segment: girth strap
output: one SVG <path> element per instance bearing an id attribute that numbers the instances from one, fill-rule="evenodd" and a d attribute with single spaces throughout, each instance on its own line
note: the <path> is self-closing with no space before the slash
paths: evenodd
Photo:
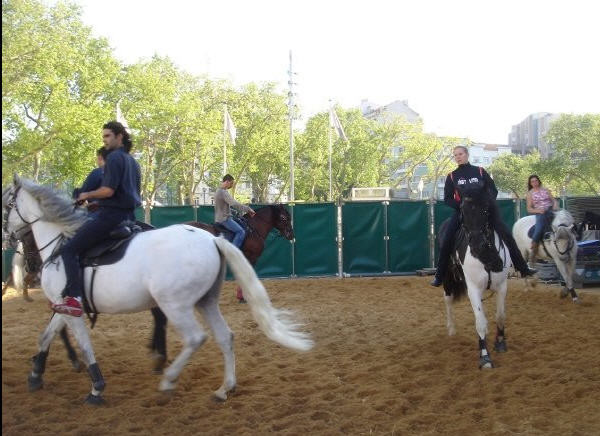
<path id="1" fill-rule="evenodd" d="M 97 271 L 97 267 L 92 267 L 92 274 L 90 284 L 90 291 L 89 296 L 90 294 L 89 300 L 86 296 L 84 291 L 83 294 L 83 302 L 85 311 L 91 323 L 91 329 L 93 329 L 97 320 L 98 314 L 97 310 L 94 303 L 93 298 L 94 283 L 95 277 Z"/>

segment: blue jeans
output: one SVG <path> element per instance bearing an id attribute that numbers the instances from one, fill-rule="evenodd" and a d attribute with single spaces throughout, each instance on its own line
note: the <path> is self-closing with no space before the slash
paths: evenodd
<path id="1" fill-rule="evenodd" d="M 535 217 L 536 221 L 535 228 L 532 238 L 533 241 L 539 243 L 541 240 L 543 236 L 543 232 L 545 224 L 545 218 L 544 214 L 536 214 Z"/>
<path id="2" fill-rule="evenodd" d="M 246 233 L 244 229 L 235 221 L 230 217 L 220 223 L 224 226 L 224 227 L 231 231 L 235 234 L 233 241 L 233 244 L 241 250 L 242 249 L 242 245 L 244 241 Z"/>
<path id="3" fill-rule="evenodd" d="M 82 278 L 80 274 L 80 269 L 79 256 L 102 241 L 109 238 L 109 233 L 118 226 L 121 222 L 130 218 L 132 213 L 131 211 L 123 209 L 111 208 L 101 208 L 89 216 L 89 220 L 79 228 L 74 236 L 63 245 L 60 252 L 65 268 L 67 279 L 67 283 L 63 292 L 63 296 L 82 297 L 83 287 Z"/>

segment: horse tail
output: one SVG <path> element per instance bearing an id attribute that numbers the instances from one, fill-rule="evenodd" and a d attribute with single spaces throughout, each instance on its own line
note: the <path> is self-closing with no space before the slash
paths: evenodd
<path id="1" fill-rule="evenodd" d="M 13 288 L 21 293 L 25 288 L 25 277 L 26 273 L 25 268 L 25 256 L 18 251 L 16 251 L 13 258 L 12 263 L 12 274 Z M 21 248 L 22 251 L 22 245 Z"/>
<path id="2" fill-rule="evenodd" d="M 299 325 L 292 321 L 290 312 L 276 309 L 272 306 L 266 290 L 258 278 L 253 268 L 240 250 L 223 238 L 219 237 L 214 239 L 216 246 L 225 258 L 235 277 L 243 290 L 245 298 L 248 302 L 254 319 L 268 338 L 286 347 L 298 350 L 305 351 L 312 348 L 313 343 L 308 334 L 298 331 Z"/>

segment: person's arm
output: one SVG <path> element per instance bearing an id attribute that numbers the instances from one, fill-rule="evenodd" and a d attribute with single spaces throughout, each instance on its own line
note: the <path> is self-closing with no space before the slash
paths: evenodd
<path id="1" fill-rule="evenodd" d="M 482 169 L 482 175 L 491 198 L 495 200 L 497 197 L 498 191 L 493 180 L 490 176 L 485 169 Z"/>
<path id="2" fill-rule="evenodd" d="M 552 196 L 552 195 L 549 189 L 548 192 L 548 194 L 550 199 L 552 200 L 553 206 L 553 210 L 555 211 L 559 210 L 558 200 Z"/>
<path id="3" fill-rule="evenodd" d="M 530 214 L 536 214 L 538 213 L 536 209 L 533 206 L 532 197 L 530 192 L 528 192 L 526 198 L 526 204 L 527 212 Z"/>
<path id="4" fill-rule="evenodd" d="M 115 190 L 106 186 L 102 186 L 96 190 L 88 192 L 83 192 L 79 194 L 77 201 L 83 201 L 93 199 L 100 199 L 112 197 L 114 194 Z"/>
<path id="5" fill-rule="evenodd" d="M 449 206 L 457 210 L 460 208 L 460 202 L 456 201 L 454 197 L 455 189 L 450 174 L 446 178 L 444 190 L 444 203 Z"/>
<path id="6" fill-rule="evenodd" d="M 80 193 L 80 194 L 77 200 L 82 201 L 93 199 L 102 199 L 112 197 L 121 182 L 124 170 L 124 162 L 117 154 L 111 153 L 108 157 L 104 169 L 104 175 L 100 187 L 92 191 Z"/>
<path id="7" fill-rule="evenodd" d="M 245 205 L 240 203 L 234 199 L 228 191 L 224 191 L 223 196 L 223 200 L 231 206 L 243 213 L 250 213 L 254 211 L 249 207 Z"/>

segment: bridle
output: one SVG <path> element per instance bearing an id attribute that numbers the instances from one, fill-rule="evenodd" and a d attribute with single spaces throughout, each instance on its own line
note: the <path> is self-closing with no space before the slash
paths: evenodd
<path id="1" fill-rule="evenodd" d="M 8 234 L 9 242 L 12 245 L 14 241 L 19 241 L 22 237 L 24 235 L 32 231 L 31 226 L 42 219 L 39 217 L 32 221 L 27 221 L 20 212 L 18 206 L 16 199 L 21 186 L 17 186 L 9 195 L 4 212 L 3 223 L 3 231 Z M 10 214 L 13 210 L 16 212 L 23 224 L 23 225 L 14 231 L 8 231 L 8 225 Z M 60 238 L 64 238 L 64 234 L 62 232 L 42 247 L 37 249 L 38 254 L 48 247 L 54 242 Z M 28 232 L 22 233 L 24 229 L 28 229 Z"/>

